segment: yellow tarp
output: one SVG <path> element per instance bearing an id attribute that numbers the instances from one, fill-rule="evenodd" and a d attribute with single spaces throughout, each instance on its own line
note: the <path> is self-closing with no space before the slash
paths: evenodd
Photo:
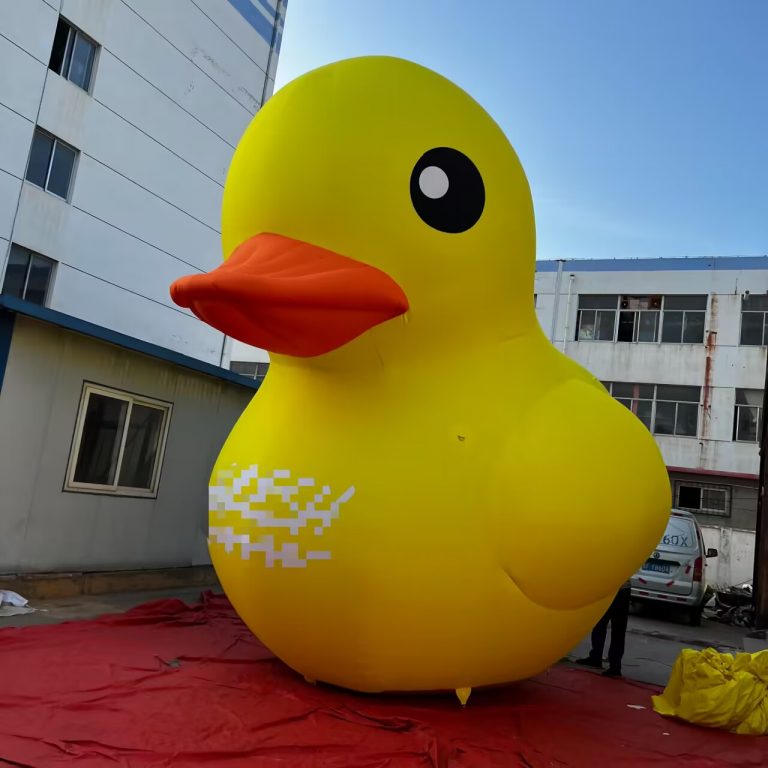
<path id="1" fill-rule="evenodd" d="M 664 716 L 676 717 L 698 725 L 728 730 L 736 733 L 759 735 L 768 733 L 768 650 L 755 653 L 724 654 L 710 648 L 702 651 L 683 650 L 675 662 L 667 687 L 661 695 L 653 697 L 653 705 L 656 712 Z"/>

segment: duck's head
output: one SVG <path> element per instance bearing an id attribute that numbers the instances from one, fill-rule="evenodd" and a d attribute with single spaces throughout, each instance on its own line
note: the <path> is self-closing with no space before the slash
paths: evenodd
<path id="1" fill-rule="evenodd" d="M 224 189 L 222 229 L 225 263 L 209 274 L 181 278 L 171 287 L 172 299 L 227 335 L 277 354 L 304 358 L 321 357 L 340 349 L 420 349 L 465 341 L 491 341 L 523 334 L 536 327 L 532 297 L 535 260 L 534 221 L 529 187 L 517 155 L 496 123 L 472 98 L 448 80 L 414 63 L 387 57 L 365 57 L 329 65 L 302 76 L 276 93 L 251 122 L 234 154 Z"/>

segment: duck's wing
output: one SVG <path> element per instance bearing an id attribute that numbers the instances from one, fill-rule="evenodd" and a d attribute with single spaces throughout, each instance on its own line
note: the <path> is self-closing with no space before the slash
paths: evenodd
<path id="1" fill-rule="evenodd" d="M 587 378 L 569 378 L 536 394 L 512 419 L 512 427 L 493 471 L 490 508 L 501 561 L 510 578 L 533 600 L 549 607 L 574 608 L 608 595 L 641 565 L 661 537 L 671 508 L 670 487 L 665 465 L 654 439 L 636 416 Z"/>

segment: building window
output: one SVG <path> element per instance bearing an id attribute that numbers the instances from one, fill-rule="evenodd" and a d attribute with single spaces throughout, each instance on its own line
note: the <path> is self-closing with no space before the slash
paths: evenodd
<path id="1" fill-rule="evenodd" d="M 618 295 L 580 295 L 579 300 L 576 331 L 576 341 L 614 341 L 615 337 L 616 314 L 618 303 Z"/>
<path id="2" fill-rule="evenodd" d="M 768 345 L 768 324 L 766 320 L 768 313 L 768 295 L 747 295 L 742 298 L 740 345 Z"/>
<path id="3" fill-rule="evenodd" d="M 702 343 L 704 339 L 704 329 L 707 301 L 707 295 L 678 296 L 580 295 L 577 319 L 576 340 L 581 341 L 653 342 L 678 343 Z"/>
<path id="4" fill-rule="evenodd" d="M 693 437 L 697 436 L 700 392 L 700 387 L 659 385 L 618 382 L 605 382 L 604 384 L 612 396 L 631 411 L 655 434 Z"/>
<path id="5" fill-rule="evenodd" d="M 676 484 L 676 507 L 696 513 L 726 517 L 730 515 L 730 490 L 728 486 L 707 485 L 678 480 Z"/>
<path id="6" fill-rule="evenodd" d="M 641 384 L 618 382 L 609 382 L 604 385 L 615 399 L 626 407 L 636 415 L 648 429 L 652 431 L 654 398 L 655 386 L 651 384 Z"/>
<path id="7" fill-rule="evenodd" d="M 232 361 L 230 364 L 230 370 L 235 373 L 254 379 L 260 384 L 264 380 L 269 368 L 269 362 Z"/>
<path id="8" fill-rule="evenodd" d="M 26 180 L 64 199 L 68 198 L 75 162 L 78 152 L 77 150 L 38 128 L 35 128 L 26 175 Z"/>
<path id="9" fill-rule="evenodd" d="M 642 297 L 628 296 L 620 296 L 620 308 L 617 329 L 617 342 L 657 342 L 658 338 L 662 300 L 662 296 L 646 296 Z"/>
<path id="10" fill-rule="evenodd" d="M 661 341 L 665 343 L 684 343 L 699 344 L 704 342 L 705 319 L 707 303 L 707 295 L 679 295 L 675 296 L 665 296 L 663 306 L 663 324 Z"/>
<path id="11" fill-rule="evenodd" d="M 685 386 L 657 385 L 653 430 L 655 434 L 696 437 L 698 430 L 698 422 L 700 391 L 700 387 Z"/>
<path id="12" fill-rule="evenodd" d="M 762 422 L 763 390 L 737 389 L 734 419 L 733 437 L 734 441 L 751 442 L 758 442 L 761 434 Z"/>
<path id="13" fill-rule="evenodd" d="M 124 495 L 155 497 L 157 491 L 171 412 L 171 404 L 87 384 L 84 389 L 78 416 L 65 489 L 73 491 L 109 493 Z"/>
<path id="14" fill-rule="evenodd" d="M 46 304 L 55 266 L 55 262 L 41 255 L 16 244 L 12 244 L 3 283 L 2 293 L 13 296 L 40 305 Z"/>
<path id="15" fill-rule="evenodd" d="M 97 44 L 62 18 L 59 19 L 54 38 L 49 64 L 49 68 L 88 92 L 90 87 L 97 49 Z"/>

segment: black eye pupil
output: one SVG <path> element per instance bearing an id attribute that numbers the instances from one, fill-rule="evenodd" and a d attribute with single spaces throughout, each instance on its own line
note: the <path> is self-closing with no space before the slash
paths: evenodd
<path id="1" fill-rule="evenodd" d="M 410 194 L 414 208 L 421 219 L 432 228 L 447 233 L 461 233 L 471 228 L 479 219 L 484 209 L 485 199 L 484 183 L 478 169 L 470 159 L 460 151 L 445 147 L 437 147 L 425 152 L 413 168 L 410 180 Z"/>

